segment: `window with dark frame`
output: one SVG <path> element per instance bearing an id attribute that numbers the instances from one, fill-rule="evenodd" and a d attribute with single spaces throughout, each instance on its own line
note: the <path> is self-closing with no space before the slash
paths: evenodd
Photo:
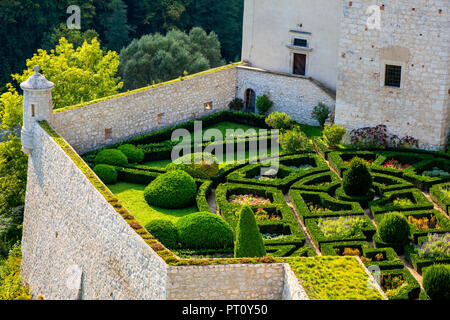
<path id="1" fill-rule="evenodd" d="M 385 76 L 385 86 L 395 87 L 400 88 L 401 86 L 401 78 L 402 68 L 401 66 L 393 65 L 386 65 Z"/>
<path id="2" fill-rule="evenodd" d="M 303 47 L 308 47 L 308 41 L 305 39 L 295 38 L 294 41 L 294 46 Z"/>
<path id="3" fill-rule="evenodd" d="M 31 106 L 31 116 L 34 117 L 35 117 L 35 106 L 33 103 Z"/>

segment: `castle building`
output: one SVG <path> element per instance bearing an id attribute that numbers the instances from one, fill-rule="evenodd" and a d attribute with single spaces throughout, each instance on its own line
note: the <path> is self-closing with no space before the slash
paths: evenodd
<path id="1" fill-rule="evenodd" d="M 450 2 L 437 0 L 398 0 L 389 2 L 366 0 L 351 1 L 337 0 L 245 0 L 245 7 L 242 58 L 254 67 L 311 77 L 336 93 L 335 122 L 352 129 L 383 124 L 387 126 L 389 131 L 399 136 L 412 136 L 418 139 L 422 148 L 435 149 L 445 147 L 450 126 L 450 21 L 449 16 Z M 285 88 L 286 93 L 293 88 Z"/>

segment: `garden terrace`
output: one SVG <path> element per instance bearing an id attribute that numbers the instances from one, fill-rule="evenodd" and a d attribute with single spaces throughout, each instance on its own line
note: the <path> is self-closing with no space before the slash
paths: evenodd
<path id="1" fill-rule="evenodd" d="M 430 202 L 420 190 L 416 189 L 405 189 L 396 191 L 386 192 L 380 199 L 370 202 L 370 209 L 373 215 L 376 215 L 388 212 L 399 211 L 407 211 L 422 210 L 433 209 L 434 205 Z"/>
<path id="2" fill-rule="evenodd" d="M 354 202 L 347 202 L 334 199 L 329 194 L 318 192 L 303 191 L 291 189 L 289 194 L 296 209 L 300 217 L 303 222 L 307 219 L 323 217 L 335 217 L 351 215 L 364 215 L 364 211 L 358 203 Z"/>
<path id="3" fill-rule="evenodd" d="M 324 243 L 321 248 L 323 255 L 328 256 L 358 256 L 367 267 L 374 266 L 378 266 L 381 270 L 400 269 L 404 267 L 403 263 L 401 260 L 392 248 L 370 248 L 368 241 L 352 241 L 348 242 Z"/>

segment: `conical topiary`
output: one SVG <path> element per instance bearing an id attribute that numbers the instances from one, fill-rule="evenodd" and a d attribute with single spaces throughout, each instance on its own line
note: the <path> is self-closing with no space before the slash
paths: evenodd
<path id="1" fill-rule="evenodd" d="M 234 252 L 234 256 L 237 258 L 241 258 L 245 257 L 249 258 L 256 257 L 262 257 L 266 255 L 266 252 L 262 236 L 256 223 L 256 219 L 252 210 L 249 206 L 243 206 L 239 214 L 239 220 L 238 225 L 236 231 L 236 240 Z"/>
<path id="2" fill-rule="evenodd" d="M 344 173 L 343 178 L 343 188 L 345 193 L 350 196 L 366 196 L 372 188 L 373 184 L 373 180 L 367 167 L 367 166 L 363 160 L 357 157 L 355 157 L 351 162 L 348 170 Z"/>

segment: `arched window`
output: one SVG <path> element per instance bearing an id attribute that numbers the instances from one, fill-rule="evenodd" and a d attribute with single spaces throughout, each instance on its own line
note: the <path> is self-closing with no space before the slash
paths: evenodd
<path id="1" fill-rule="evenodd" d="M 249 88 L 245 92 L 245 110 L 248 112 L 256 113 L 256 95 L 254 90 Z"/>

